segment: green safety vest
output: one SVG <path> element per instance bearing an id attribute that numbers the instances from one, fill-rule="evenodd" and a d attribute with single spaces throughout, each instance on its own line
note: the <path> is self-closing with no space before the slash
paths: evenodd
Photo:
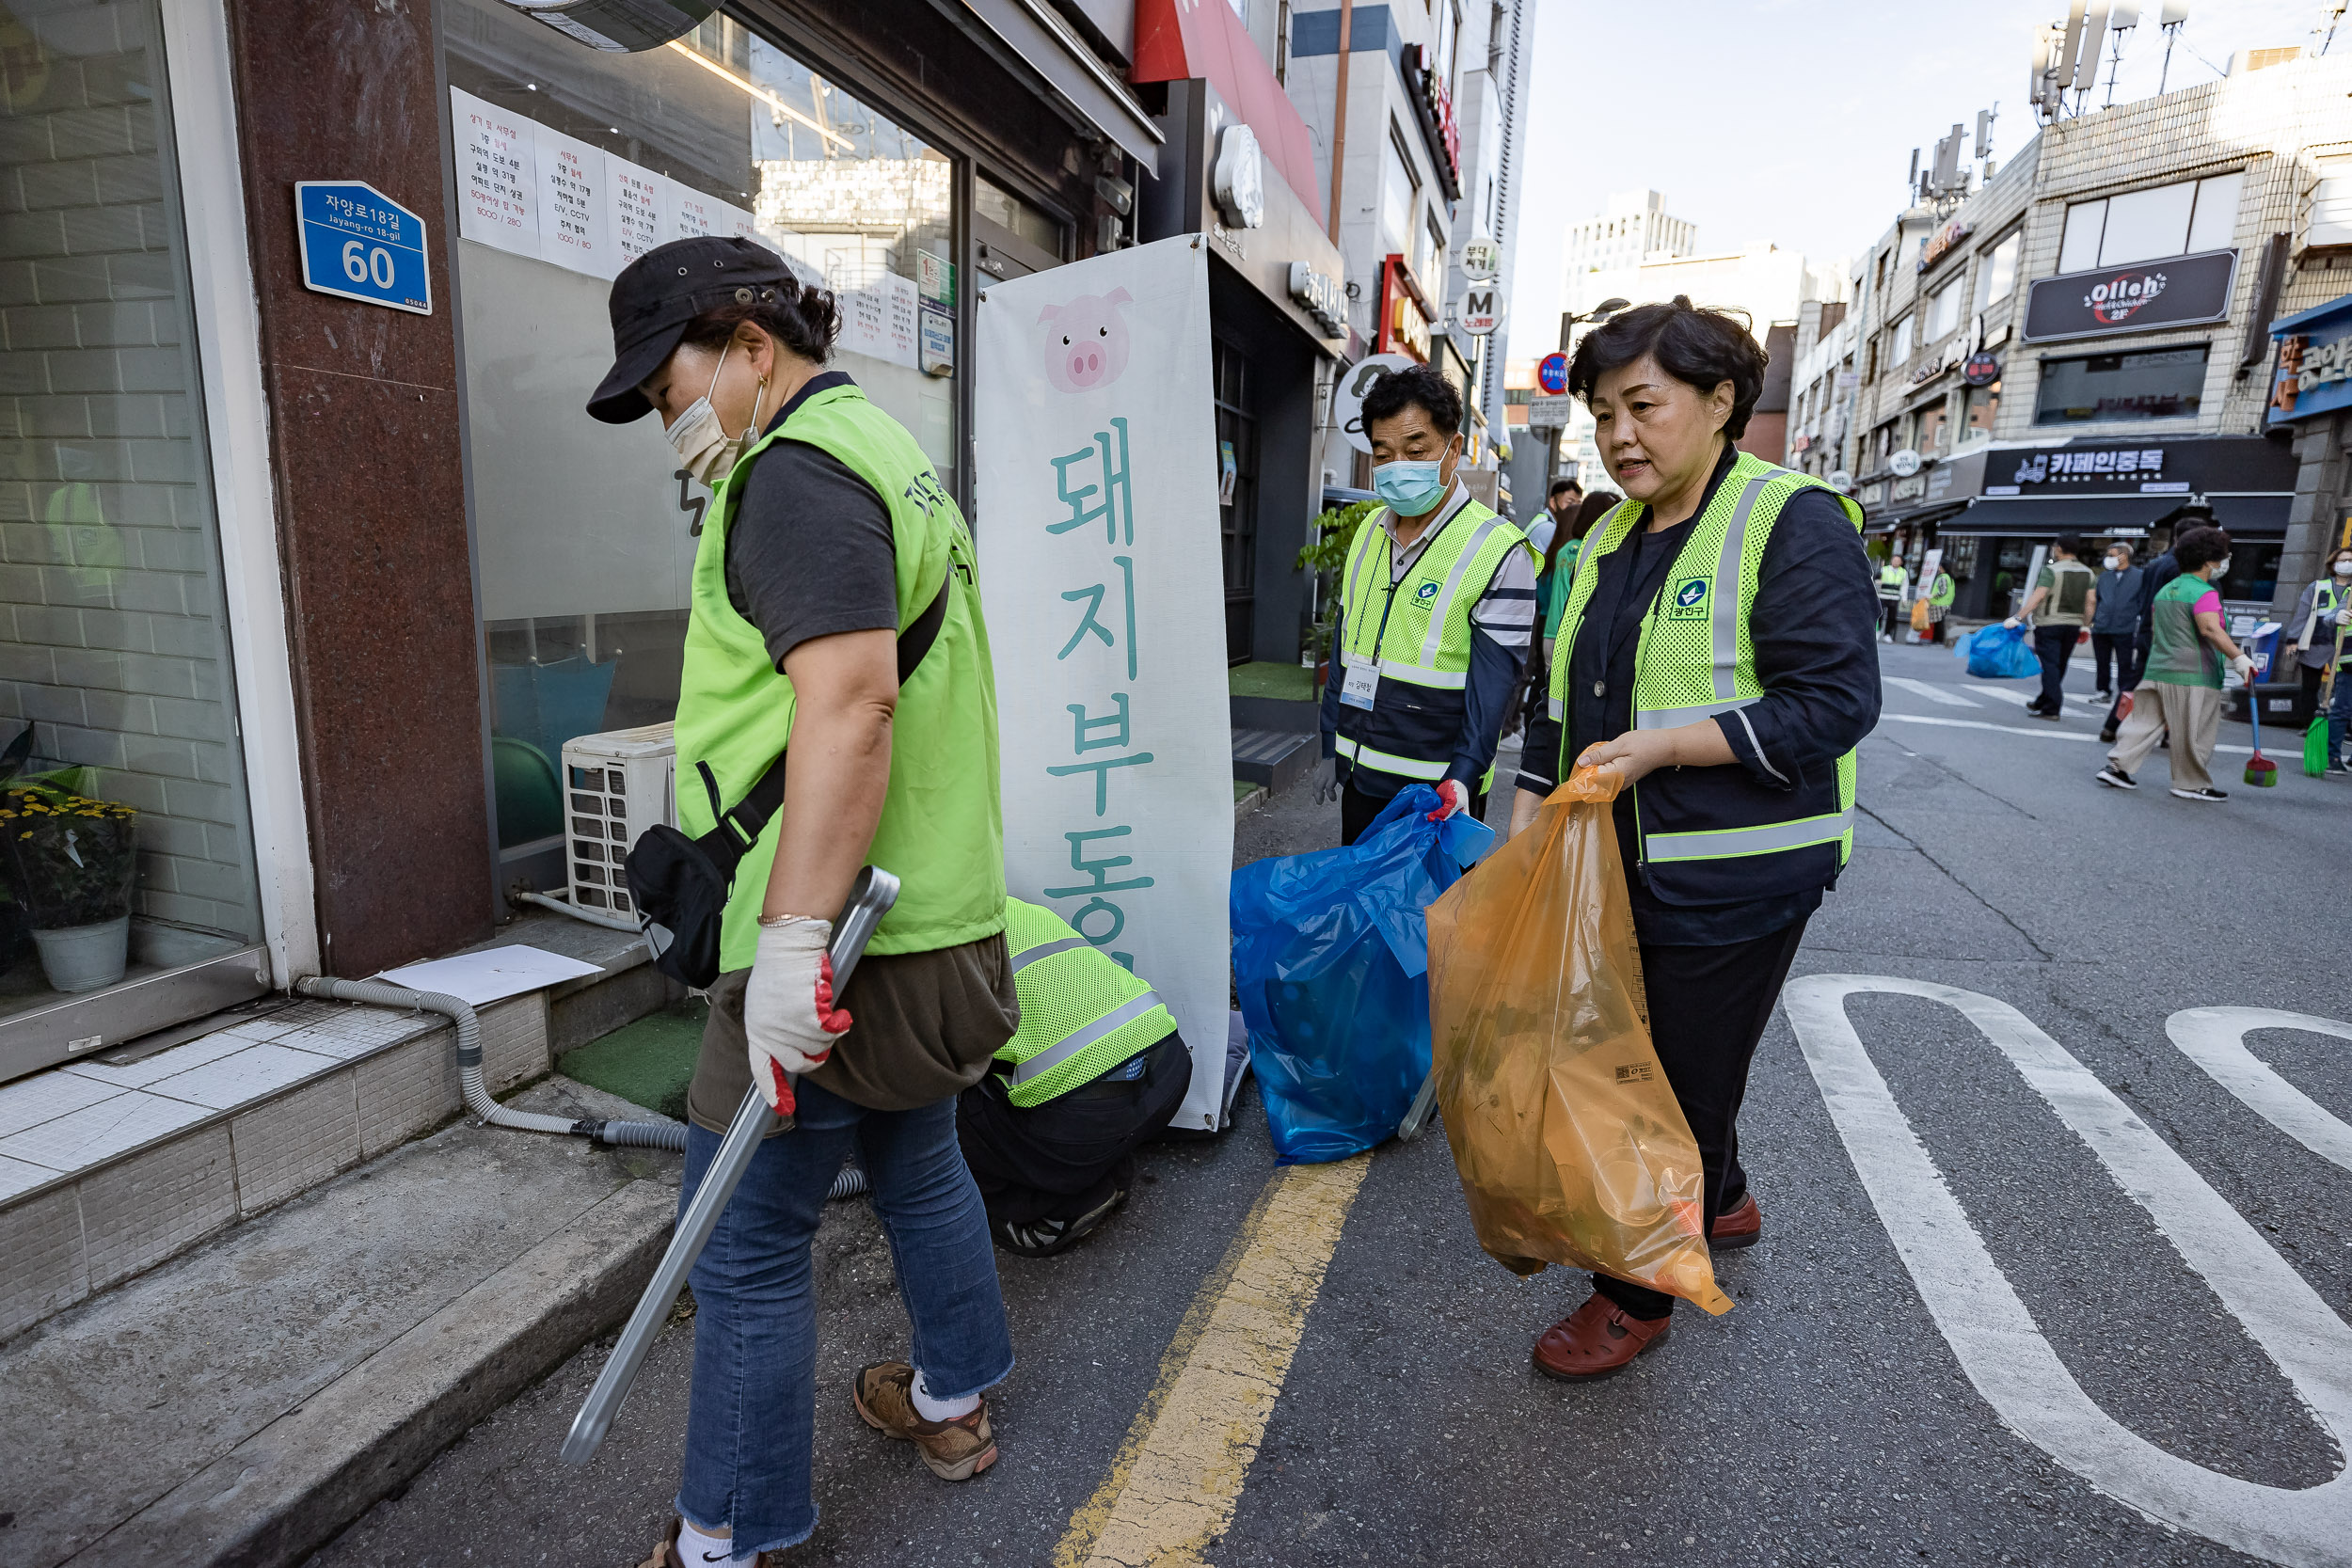
<path id="1" fill-rule="evenodd" d="M 776 439 L 803 441 L 838 459 L 882 497 L 893 521 L 898 625 L 910 626 L 930 607 L 952 573 L 947 610 L 935 642 L 899 691 L 887 788 L 868 860 L 899 877 L 901 893 L 866 948 L 879 954 L 928 951 L 981 940 L 1003 929 L 1005 897 L 995 689 L 965 522 L 912 436 L 844 378 L 801 399 L 776 429 L 751 447 L 716 487 L 694 562 L 675 726 L 677 767 L 675 797 L 681 831 L 695 837 L 715 825 L 694 765 L 708 764 L 727 808 L 737 804 L 784 749 L 792 730 L 795 698 L 791 682 L 775 667 L 760 632 L 733 608 L 725 581 L 725 543 L 743 481 L 758 454 Z M 728 971 L 750 967 L 783 814 L 779 811 L 740 861 L 723 922 L 722 964 Z"/>
<path id="2" fill-rule="evenodd" d="M 1435 532 L 1402 581 L 1392 576 L 1393 546 L 1382 522 L 1388 512 L 1375 513 L 1358 528 L 1343 575 L 1339 647 L 1343 667 L 1377 668 L 1378 683 L 1373 709 L 1340 704 L 1336 754 L 1358 771 L 1374 776 L 1361 786 L 1369 795 L 1442 779 L 1451 766 L 1462 728 L 1472 642 L 1470 613 L 1512 549 L 1532 549 L 1519 529 L 1467 496 L 1429 526 Z"/>
<path id="3" fill-rule="evenodd" d="M 1762 789 L 1736 766 L 1661 769 L 1636 784 L 1633 793 L 1643 875 L 1662 903 L 1713 904 L 1770 896 L 1828 884 L 1851 852 L 1857 758 L 1851 751 L 1837 759 L 1834 779 L 1808 775 L 1788 791 Z M 1639 627 L 1631 718 L 1636 729 L 1672 728 L 1741 707 L 1761 699 L 1749 623 L 1771 529 L 1792 494 L 1821 482 L 1741 452 L 1736 459 L 1672 564 Z M 1629 499 L 1611 511 L 1590 546 L 1570 588 L 1549 674 L 1549 712 L 1562 727 L 1561 778 L 1584 744 L 1571 734 L 1564 693 L 1573 648 L 1604 557 L 1615 551 L 1647 515 L 1644 504 Z M 1838 499 L 1859 531 L 1863 521 L 1860 506 L 1841 495 Z"/>
<path id="4" fill-rule="evenodd" d="M 1015 1034 L 994 1055 L 1009 1068 L 1009 1101 L 1017 1107 L 1034 1106 L 1094 1080 L 1176 1032 L 1176 1022 L 1154 991 L 1051 911 L 1009 897 L 1006 901 L 1007 942 L 1019 1002 L 1020 1022 Z"/>
<path id="5" fill-rule="evenodd" d="M 1879 576 L 1880 584 L 1883 589 L 1893 590 L 1899 593 L 1904 584 L 1905 575 L 1905 568 L 1899 564 L 1890 563 L 1881 569 Z"/>
<path id="6" fill-rule="evenodd" d="M 2321 621 L 2311 628 L 2313 647 L 2336 642 L 2336 628 L 2326 624 L 2324 618 L 2335 611 L 2340 600 L 2331 577 L 2317 581 L 2314 596 L 2314 609 Z M 2352 667 L 2352 635 L 2347 635 L 2343 641 L 2344 652 L 2342 664 Z"/>
<path id="7" fill-rule="evenodd" d="M 1939 571 L 1937 578 L 1931 594 L 1931 606 L 1939 609 L 1948 609 L 1956 599 L 1956 583 L 1948 573 Z"/>

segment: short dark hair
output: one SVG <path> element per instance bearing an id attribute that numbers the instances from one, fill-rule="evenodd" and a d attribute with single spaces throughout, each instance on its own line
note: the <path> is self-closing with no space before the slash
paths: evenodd
<path id="1" fill-rule="evenodd" d="M 2053 544 L 2054 550 L 2064 550 L 2067 554 L 2079 558 L 2084 552 L 2084 543 L 2078 535 L 2065 534 L 2056 538 Z"/>
<path id="2" fill-rule="evenodd" d="M 2225 530 L 2208 526 L 2192 528 L 2182 532 L 2174 541 L 2171 552 L 2184 572 L 2191 572 L 2231 554 L 2232 539 Z"/>
<path id="3" fill-rule="evenodd" d="M 1375 421 L 1397 416 L 1409 406 L 1419 406 L 1438 430 L 1450 436 L 1461 428 L 1464 406 L 1459 393 L 1438 370 L 1424 364 L 1413 364 L 1379 376 L 1366 392 L 1360 404 L 1360 420 L 1368 439 Z"/>
<path id="4" fill-rule="evenodd" d="M 1547 493 L 1547 499 L 1566 491 L 1575 491 L 1581 496 L 1582 492 L 1582 487 L 1578 480 L 1571 478 L 1562 478 L 1552 482 Z"/>
<path id="5" fill-rule="evenodd" d="M 1568 370 L 1567 389 L 1589 404 L 1599 377 L 1651 354 L 1672 377 L 1704 393 L 1727 381 L 1733 385 L 1733 409 L 1723 430 L 1727 439 L 1741 436 L 1762 390 L 1768 358 L 1746 324 L 1730 311 L 1694 307 L 1686 295 L 1676 295 L 1671 303 L 1644 305 L 1618 314 L 1581 339 Z"/>
<path id="6" fill-rule="evenodd" d="M 788 280 L 738 293 L 753 293 L 754 298 L 724 303 L 694 317 L 684 328 L 681 341 L 699 348 L 718 349 L 729 341 L 742 323 L 757 325 L 792 353 L 820 365 L 828 360 L 840 329 L 842 315 L 832 293 L 817 285 Z"/>

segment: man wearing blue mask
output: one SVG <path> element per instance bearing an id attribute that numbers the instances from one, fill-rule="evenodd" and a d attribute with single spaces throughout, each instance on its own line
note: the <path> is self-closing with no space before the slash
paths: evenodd
<path id="1" fill-rule="evenodd" d="M 1482 811 L 1502 720 L 1523 666 L 1535 613 L 1534 558 L 1522 532 L 1470 496 L 1454 473 L 1463 450 L 1461 396 L 1435 368 L 1417 364 L 1379 378 L 1361 401 L 1362 425 L 1373 445 L 1375 490 L 1387 507 L 1359 528 L 1342 576 L 1334 665 L 1323 700 L 1324 752 L 1334 759 L 1330 784 L 1341 800 L 1343 843 L 1354 843 L 1402 787 L 1431 784 L 1440 796 L 1438 815 Z"/>

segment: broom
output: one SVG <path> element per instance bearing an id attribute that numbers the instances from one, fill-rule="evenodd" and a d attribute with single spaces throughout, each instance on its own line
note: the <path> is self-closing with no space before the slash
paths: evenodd
<path id="1" fill-rule="evenodd" d="M 2257 679 L 2250 677 L 2246 682 L 2250 721 L 2252 725 L 2253 753 L 2247 765 L 2243 776 L 2244 784 L 2255 787 L 2275 787 L 2278 781 L 2277 765 L 2263 754 L 2260 739 L 2259 720 L 2259 691 Z"/>

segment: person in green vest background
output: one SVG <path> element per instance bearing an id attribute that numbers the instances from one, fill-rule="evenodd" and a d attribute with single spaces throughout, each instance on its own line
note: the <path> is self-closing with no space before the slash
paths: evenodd
<path id="1" fill-rule="evenodd" d="M 998 1245 L 1023 1256 L 1046 1257 L 1062 1251 L 1101 1226 L 1125 1198 L 1134 1181 L 1133 1151 L 1168 1123 L 1191 1083 L 1191 1056 L 1171 1015 L 1152 989 L 1047 909 L 1008 897 L 1007 938 L 1020 1005 L 1020 1027 L 996 1055 L 995 1069 L 963 1093 L 959 1109 L 960 1136 Z"/>
<path id="2" fill-rule="evenodd" d="M 1851 855 L 1857 776 L 1854 750 L 1879 721 L 1878 602 L 1856 505 L 1817 481 L 1736 449 L 1763 385 L 1766 356 L 1740 320 L 1677 299 L 1621 312 L 1580 341 L 1567 382 L 1592 411 L 1602 461 L 1628 498 L 1585 542 L 1559 626 L 1545 713 L 1531 723 L 1511 825 L 1522 832 L 1572 764 L 1600 767 L 1622 780 L 1613 817 L 1629 895 L 1653 1044 L 1702 1157 L 1703 1225 L 1714 1250 L 1744 1246 L 1761 1234 L 1761 1211 L 1739 1157 L 1737 1123 L 1753 1055 L 1809 920 Z M 1592 1297 L 1536 1341 L 1537 1369 L 1567 1380 L 1610 1375 L 1666 1335 L 1674 1298 L 1629 1282 L 1597 1275 Z M 1833 1324 L 1840 1307 L 1830 1300 L 1811 1308 Z"/>
<path id="3" fill-rule="evenodd" d="M 1881 635 L 1884 641 L 1894 642 L 1901 618 L 1901 609 L 1909 587 L 1910 572 L 1899 560 L 1891 559 L 1880 566 L 1877 575 L 1877 591 L 1883 621 Z"/>
<path id="4" fill-rule="evenodd" d="M 1361 401 L 1361 423 L 1373 445 L 1375 490 L 1387 506 L 1358 528 L 1342 575 L 1332 673 L 1324 691 L 1321 730 L 1342 811 L 1342 843 L 1354 844 L 1401 789 L 1419 783 L 1437 787 L 1441 814 L 1482 811 L 1491 767 L 1536 619 L 1534 556 L 1518 528 L 1471 498 L 1454 472 L 1463 450 L 1461 396 L 1434 366 L 1411 365 L 1378 378 Z"/>
<path id="5" fill-rule="evenodd" d="M 1929 641 L 1941 645 L 1945 637 L 1945 623 L 1956 599 L 1956 583 L 1950 572 L 1939 563 L 1929 595 Z"/>
<path id="6" fill-rule="evenodd" d="M 2329 773 L 2352 771 L 2345 754 L 2346 731 L 2352 728 L 2352 638 L 2345 634 L 2352 622 L 2352 543 L 2331 553 L 2329 573 L 2307 584 L 2290 621 L 2304 695 L 2313 713 L 2312 722 L 2328 726 L 2323 751 Z"/>
<path id="7" fill-rule="evenodd" d="M 754 1087 L 798 1124 L 761 1146 L 690 1276 L 698 1309 L 678 1514 L 646 1568 L 770 1560 L 812 1533 L 815 1321 L 808 1254 L 830 1187 L 854 1148 L 892 1245 L 916 1360 L 873 1363 L 854 1380 L 856 1413 L 950 1481 L 985 1470 L 998 1454 L 982 1392 L 1009 1372 L 1013 1358 L 982 1201 L 956 1139 L 956 1101 L 1015 1032 L 1018 1004 L 1007 944 L 994 682 L 966 525 L 912 435 L 826 363 L 840 325 L 837 304 L 754 241 L 707 236 L 658 246 L 619 273 L 610 295 L 616 360 L 588 407 L 610 424 L 659 413 L 677 464 L 714 492 L 693 565 L 676 722 L 678 825 L 699 836 L 785 756 L 783 802 L 740 862 L 723 918 L 722 966 L 693 1080 L 681 1207 L 693 1196 L 743 1095 Z M 831 921 L 868 862 L 897 874 L 902 890 L 841 996 L 831 986 Z"/>

